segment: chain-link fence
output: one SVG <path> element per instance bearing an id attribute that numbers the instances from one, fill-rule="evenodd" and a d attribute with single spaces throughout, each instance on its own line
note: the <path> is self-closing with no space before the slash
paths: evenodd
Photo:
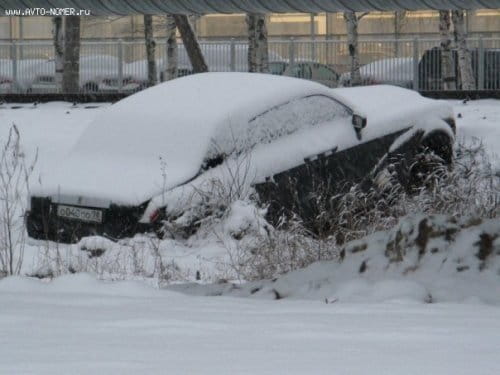
<path id="1" fill-rule="evenodd" d="M 418 90 L 444 90 L 451 86 L 445 85 L 441 70 L 442 60 L 439 40 L 429 39 L 378 40 L 358 41 L 361 85 L 390 84 Z M 145 42 L 140 41 L 82 42 L 80 50 L 80 75 L 79 79 L 80 93 L 130 93 L 147 87 L 148 80 Z M 317 81 L 330 87 L 351 86 L 351 65 L 348 44 L 343 40 L 321 40 L 309 41 L 289 39 L 269 42 L 269 73 L 289 76 Z M 48 93 L 61 92 L 60 78 L 56 76 L 55 50 L 51 41 L 41 42 L 0 42 L 0 94 L 11 93 Z M 500 90 L 500 39 L 468 39 L 477 89 Z M 247 55 L 248 47 L 244 41 L 231 40 L 218 42 L 201 42 L 200 45 L 210 71 L 248 71 Z M 163 81 L 167 64 L 167 48 L 165 40 L 156 40 L 157 83 Z M 178 44 L 178 77 L 193 73 L 184 45 Z M 456 49 L 452 47 L 452 56 L 454 88 L 461 89 Z"/>

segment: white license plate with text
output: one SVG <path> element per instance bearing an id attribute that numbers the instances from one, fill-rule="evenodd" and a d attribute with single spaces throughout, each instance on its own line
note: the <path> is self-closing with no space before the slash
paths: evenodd
<path id="1" fill-rule="evenodd" d="M 83 221 L 88 222 L 102 223 L 102 210 L 96 210 L 71 206 L 61 205 L 57 205 L 57 216 L 61 217 Z"/>

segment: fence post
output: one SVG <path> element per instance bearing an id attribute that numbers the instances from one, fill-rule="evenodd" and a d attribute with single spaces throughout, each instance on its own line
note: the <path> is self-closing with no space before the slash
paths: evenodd
<path id="1" fill-rule="evenodd" d="M 118 69 L 118 82 L 119 92 L 122 92 L 123 86 L 123 41 L 120 39 L 118 42 Z"/>
<path id="2" fill-rule="evenodd" d="M 10 52 L 12 67 L 12 80 L 11 91 L 13 92 L 17 92 L 18 87 L 21 87 L 18 83 L 18 67 L 17 46 L 13 40 L 11 43 L 11 48 Z"/>
<path id="3" fill-rule="evenodd" d="M 293 37 L 291 37 L 289 43 L 289 68 L 290 72 L 291 70 L 295 64 L 295 42 Z"/>
<path id="4" fill-rule="evenodd" d="M 419 68 L 418 70 L 419 61 L 418 39 L 414 38 L 413 41 L 413 90 L 419 91 Z"/>
<path id="5" fill-rule="evenodd" d="M 485 86 L 485 72 L 484 67 L 485 69 L 484 42 L 482 36 L 479 37 L 478 46 L 477 68 L 478 76 L 478 80 L 477 89 L 480 90 L 484 90 Z"/>
<path id="6" fill-rule="evenodd" d="M 231 72 L 235 72 L 236 70 L 236 53 L 235 42 L 235 38 L 231 38 L 230 41 L 230 70 Z"/>

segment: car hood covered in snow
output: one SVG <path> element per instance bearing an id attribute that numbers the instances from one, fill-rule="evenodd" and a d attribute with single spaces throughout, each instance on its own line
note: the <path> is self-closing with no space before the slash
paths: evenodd
<path id="1" fill-rule="evenodd" d="M 32 196 L 51 196 L 56 203 L 59 197 L 76 197 L 97 198 L 120 204 L 137 204 L 145 201 L 164 190 L 170 189 L 191 179 L 198 174 L 204 159 L 213 145 L 213 140 L 228 140 L 228 134 L 237 138 L 252 118 L 270 108 L 297 98 L 315 94 L 330 95 L 330 90 L 320 84 L 293 78 L 245 73 L 206 73 L 181 78 L 150 88 L 116 103 L 101 113 L 84 132 L 66 159 L 61 161 L 60 167 L 41 179 L 42 183 L 32 188 Z M 219 143 L 215 146 L 224 148 L 224 144 Z"/>

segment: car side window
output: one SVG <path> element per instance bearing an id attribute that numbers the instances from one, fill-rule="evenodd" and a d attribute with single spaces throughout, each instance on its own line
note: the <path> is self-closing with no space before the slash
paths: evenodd
<path id="1" fill-rule="evenodd" d="M 293 133 L 301 129 L 307 129 L 323 123 L 327 123 L 339 119 L 352 117 L 352 113 L 350 109 L 334 99 L 324 95 L 314 95 L 296 99 L 278 106 L 271 108 L 250 120 L 244 128 L 238 127 L 222 132 L 212 140 L 212 144 L 203 163 L 202 170 L 208 169 L 220 164 L 230 155 L 243 153 L 259 144 L 269 143 L 276 139 Z"/>
<path id="2" fill-rule="evenodd" d="M 329 97 L 321 95 L 315 95 L 294 100 L 271 109 L 261 114 L 250 121 L 247 134 L 247 146 L 252 147 L 259 143 L 267 143 L 282 136 L 290 134 L 300 129 L 312 127 L 319 124 L 329 122 L 342 117 L 349 117 L 353 114 L 347 107 Z"/>

